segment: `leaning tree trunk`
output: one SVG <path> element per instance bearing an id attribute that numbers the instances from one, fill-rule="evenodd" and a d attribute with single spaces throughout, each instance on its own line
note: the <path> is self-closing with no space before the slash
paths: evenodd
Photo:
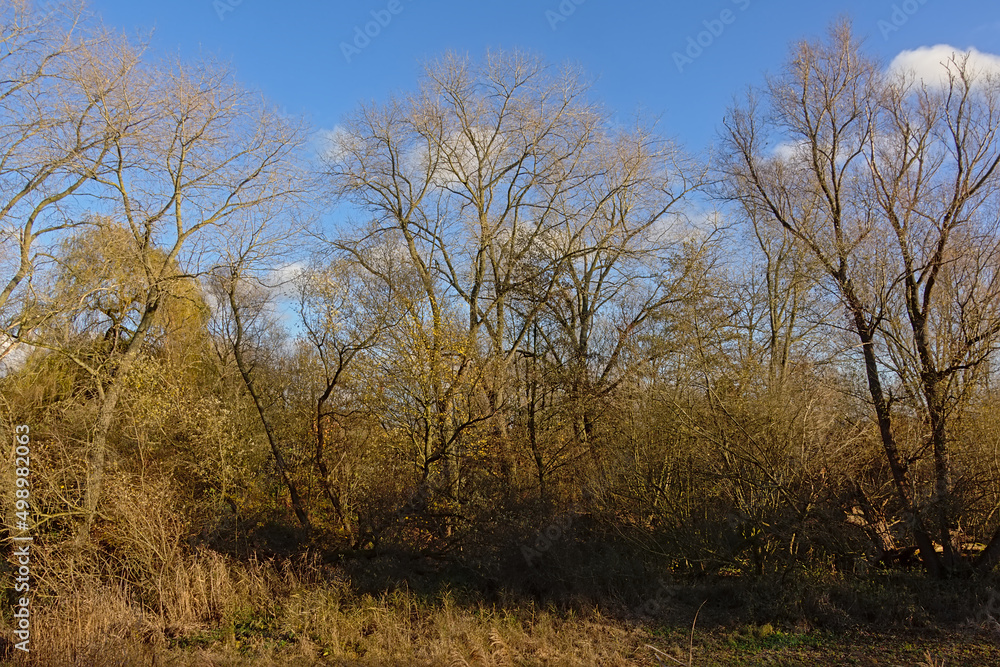
<path id="1" fill-rule="evenodd" d="M 242 342 L 244 334 L 244 329 L 235 295 L 235 288 L 229 291 L 229 298 L 236 328 L 235 336 L 232 342 L 234 357 L 246 388 L 253 401 L 262 424 L 280 475 L 285 485 L 289 490 L 293 510 L 300 524 L 308 531 L 311 527 L 309 519 L 295 485 L 288 472 L 288 468 L 280 449 L 273 429 L 247 363 L 242 353 Z"/>
<path id="2" fill-rule="evenodd" d="M 155 295 L 149 299 L 135 332 L 114 368 L 107 388 L 98 389 L 101 402 L 97 419 L 87 455 L 87 479 L 84 497 L 84 520 L 77 533 L 76 540 L 77 546 L 82 546 L 89 538 L 94 518 L 97 513 L 103 491 L 103 484 L 106 470 L 107 442 L 125 380 L 144 341 L 159 306 L 159 296 Z M 96 381 L 101 384 L 102 379 L 97 376 Z"/>
<path id="3" fill-rule="evenodd" d="M 841 287 L 853 319 L 857 334 L 861 343 L 869 392 L 873 402 L 880 436 L 894 482 L 905 516 L 912 525 L 914 537 L 920 553 L 920 557 L 930 575 L 937 578 L 943 575 L 943 569 L 928 532 L 914 505 L 909 491 L 910 485 L 907 468 L 902 461 L 893 434 L 890 411 L 881 385 L 874 345 L 874 337 L 870 326 L 865 320 L 864 311 L 849 281 L 841 280 Z"/>

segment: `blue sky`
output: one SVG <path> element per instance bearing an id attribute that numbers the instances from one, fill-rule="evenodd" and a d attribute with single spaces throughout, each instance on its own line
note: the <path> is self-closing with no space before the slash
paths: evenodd
<path id="1" fill-rule="evenodd" d="M 525 48 L 553 62 L 578 62 L 595 80 L 595 96 L 624 117 L 639 112 L 660 119 L 660 129 L 696 152 L 712 142 L 732 97 L 780 67 L 793 40 L 820 37 L 835 17 L 849 15 L 871 51 L 889 61 L 902 51 L 941 43 L 1000 55 L 1000 6 L 984 0 L 881 0 L 811 3 L 782 0 L 715 0 L 699 3 L 590 0 L 471 0 L 367 0 L 352 2 L 289 0 L 175 0 L 169 3 L 129 0 L 90 0 L 90 7 L 111 27 L 135 34 L 153 32 L 150 44 L 155 53 L 179 54 L 184 59 L 208 54 L 231 63 L 242 82 L 261 90 L 289 113 L 303 114 L 318 128 L 331 128 L 361 100 L 382 99 L 393 91 L 414 87 L 422 63 L 450 49 L 478 56 L 490 48 Z M 365 27 L 373 37 L 354 39 Z"/>

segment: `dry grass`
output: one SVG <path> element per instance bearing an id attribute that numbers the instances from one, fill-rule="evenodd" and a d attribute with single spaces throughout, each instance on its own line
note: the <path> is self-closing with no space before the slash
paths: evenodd
<path id="1" fill-rule="evenodd" d="M 355 591 L 342 571 L 309 558 L 288 562 L 238 562 L 207 550 L 177 558 L 161 580 L 162 606 L 142 599 L 142 589 L 129 581 L 107 581 L 85 567 L 86 557 L 65 558 L 62 580 L 68 587 L 57 596 L 41 599 L 33 627 L 33 665 L 95 667 L 146 665 L 264 666 L 295 665 L 407 665 L 481 667 L 600 665 L 618 666 L 682 664 L 688 666 L 778 664 L 885 664 L 957 667 L 961 665 L 1000 664 L 996 636 L 980 630 L 909 637 L 773 629 L 771 625 L 733 628 L 719 623 L 718 600 L 703 609 L 716 619 L 694 628 L 692 622 L 665 625 L 663 618 L 608 617 L 598 608 L 559 608 L 510 599 L 494 606 L 446 589 L 432 596 L 403 589 L 372 594 Z M 865 662 L 866 651 L 885 656 L 895 647 L 892 662 Z M 671 610 L 672 617 L 692 619 L 694 607 Z"/>
<path id="2" fill-rule="evenodd" d="M 838 634 L 823 634 L 806 627 L 783 632 L 758 618 L 759 625 L 733 624 L 734 602 L 744 616 L 772 617 L 800 592 L 814 600 L 797 613 L 838 619 L 851 617 L 844 609 L 878 607 L 900 619 L 926 621 L 920 605 L 895 589 L 873 585 L 833 597 L 804 588 L 766 597 L 766 583 L 719 582 L 694 585 L 668 600 L 656 615 L 639 615 L 635 601 L 608 599 L 606 605 L 542 603 L 504 591 L 487 603 L 480 595 L 450 588 L 443 578 L 419 590 L 361 582 L 347 569 L 324 564 L 314 555 L 283 561 L 237 560 L 209 550 L 190 550 L 182 539 L 184 521 L 169 509 L 174 506 L 168 484 L 121 484 L 108 502 L 108 521 L 102 523 L 90 548 L 82 551 L 41 539 L 33 552 L 33 572 L 37 576 L 30 665 L 86 667 L 188 665 L 236 666 L 249 665 L 411 665 L 468 667 L 565 666 L 754 665 L 772 660 L 782 664 L 871 664 L 856 656 L 896 648 L 891 664 L 957 667 L 961 665 L 1000 664 L 1000 650 L 985 621 L 955 633 L 917 639 L 851 634 L 848 626 L 832 626 Z M 402 581 L 417 581 L 413 570 L 398 564 Z M 994 621 L 990 605 L 983 619 Z M 9 638 L 10 626 L 0 629 Z"/>
<path id="3" fill-rule="evenodd" d="M 238 563 L 212 552 L 199 552 L 177 559 L 163 579 L 163 609 L 139 602 L 127 582 L 103 582 L 84 569 L 62 579 L 79 587 L 44 602 L 35 619 L 33 665 L 100 667 L 143 665 L 267 666 L 292 665 L 410 665 L 472 667 L 603 665 L 615 666 L 683 664 L 689 666 L 779 664 L 883 664 L 948 666 L 994 664 L 1000 657 L 993 638 L 970 634 L 921 639 L 893 636 L 780 632 L 771 627 L 727 629 L 718 625 L 695 632 L 693 623 L 667 628 L 654 621 L 644 625 L 635 619 L 606 617 L 599 609 L 557 609 L 532 603 L 488 605 L 446 590 L 434 596 L 422 596 L 404 589 L 368 595 L 354 591 L 341 572 L 307 557 L 286 563 L 260 562 Z M 865 662 L 863 655 L 876 649 L 886 660 L 893 649 L 891 662 Z"/>
<path id="4" fill-rule="evenodd" d="M 173 665 L 225 665 L 398 664 L 500 667 L 528 664 L 567 665 L 632 665 L 648 634 L 593 614 L 583 619 L 529 606 L 515 612 L 481 606 L 459 605 L 449 592 L 429 601 L 409 592 L 389 592 L 379 595 L 351 595 L 345 583 L 307 562 L 282 565 L 253 563 L 239 566 L 216 554 L 201 553 L 176 566 L 164 593 L 163 613 L 138 605 L 125 586 L 102 584 L 84 575 L 73 578 L 77 586 L 73 593 L 49 600 L 35 617 L 33 629 L 33 664 L 94 666 L 158 664 Z"/>

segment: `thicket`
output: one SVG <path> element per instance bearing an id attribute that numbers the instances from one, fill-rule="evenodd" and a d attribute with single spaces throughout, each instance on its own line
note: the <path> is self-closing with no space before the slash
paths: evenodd
<path id="1" fill-rule="evenodd" d="M 451 55 L 429 64 L 416 88 L 359 108 L 316 146 L 306 125 L 277 113 L 215 63 L 157 63 L 116 34 L 103 32 L 69 5 L 46 10 L 17 0 L 0 13 L 0 224 L 4 342 L 0 432 L 12 444 L 16 425 L 30 426 L 35 598 L 50 628 L 70 628 L 53 652 L 100 646 L 99 637 L 177 638 L 223 619 L 258 619 L 269 590 L 338 598 L 341 585 L 376 594 L 406 585 L 477 591 L 482 599 L 597 604 L 637 617 L 663 580 L 747 574 L 773 583 L 823 571 L 867 577 L 878 568 L 916 566 L 938 579 L 989 575 L 1000 556 L 1000 417 L 994 365 L 1000 328 L 998 253 L 1000 81 L 960 57 L 942 64 L 943 85 L 884 70 L 840 24 L 822 42 L 795 44 L 785 68 L 729 111 L 719 155 L 689 155 L 641 119 L 624 124 L 591 99 L 583 76 L 520 53 L 492 53 L 477 61 Z M 13 445 L 0 492 L 6 538 L 15 530 Z"/>

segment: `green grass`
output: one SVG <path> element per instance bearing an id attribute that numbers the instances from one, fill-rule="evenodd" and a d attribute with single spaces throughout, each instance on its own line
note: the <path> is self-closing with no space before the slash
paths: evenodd
<path id="1" fill-rule="evenodd" d="M 829 633 L 819 632 L 796 633 L 777 630 L 769 623 L 762 626 L 749 626 L 730 635 L 726 641 L 728 647 L 736 651 L 752 653 L 768 651 L 803 648 L 821 648 L 825 640 L 829 637 Z"/>

